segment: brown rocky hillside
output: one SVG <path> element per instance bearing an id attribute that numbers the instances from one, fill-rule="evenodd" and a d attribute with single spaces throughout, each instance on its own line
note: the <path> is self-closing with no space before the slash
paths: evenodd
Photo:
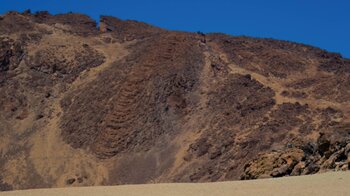
<path id="1" fill-rule="evenodd" d="M 51 15 L 47 12 L 31 13 L 10 12 L 0 17 L 0 190 L 54 187 L 170 182 L 203 182 L 274 177 L 309 174 L 332 170 L 348 170 L 350 159 L 350 59 L 310 46 L 284 41 L 214 34 L 190 33 L 164 30 L 144 23 L 102 16 L 99 29 L 90 17 L 79 14 L 67 14 Z"/>

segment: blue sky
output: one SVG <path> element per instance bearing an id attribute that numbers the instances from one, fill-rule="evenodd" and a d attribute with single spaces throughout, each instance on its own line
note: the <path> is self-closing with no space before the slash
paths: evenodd
<path id="1" fill-rule="evenodd" d="M 125 0 L 123 1 L 115 0 L 0 0 L 0 14 L 12 10 L 22 11 L 29 8 L 33 11 L 46 10 L 54 14 L 72 11 L 86 14 L 97 20 L 100 15 L 110 15 L 118 17 L 122 19 L 132 19 L 146 22 L 161 27 L 173 30 L 213 32 L 221 32 L 233 35 L 244 35 L 258 37 L 263 37 L 287 40 L 313 45 L 333 52 L 337 52 L 350 59 L 350 0 L 247 0 L 216 0 L 212 1 L 206 0 Z"/>

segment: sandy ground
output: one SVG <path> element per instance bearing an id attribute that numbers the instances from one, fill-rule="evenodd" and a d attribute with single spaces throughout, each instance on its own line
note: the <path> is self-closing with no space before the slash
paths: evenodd
<path id="1" fill-rule="evenodd" d="M 285 196 L 291 195 L 306 196 L 314 195 L 321 196 L 350 196 L 350 172 L 331 172 L 327 173 L 307 176 L 293 177 L 288 177 L 276 179 L 271 179 L 244 181 L 192 184 L 191 183 L 185 184 L 161 184 L 139 185 L 112 186 L 98 187 L 61 188 L 28 190 L 4 192 L 0 193 L 1 196 L 12 196 L 16 195 L 37 196 L 44 196 L 48 195 L 53 196 L 86 196 L 90 195 L 107 196 L 183 196 L 192 196 L 196 195 L 203 196 L 222 196 L 245 195 L 274 196 L 272 195 Z"/>

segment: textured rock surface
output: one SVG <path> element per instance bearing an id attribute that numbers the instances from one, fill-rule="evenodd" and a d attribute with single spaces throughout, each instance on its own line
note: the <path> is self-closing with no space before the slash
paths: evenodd
<path id="1" fill-rule="evenodd" d="M 331 170 L 339 171 L 342 170 L 344 171 L 349 169 L 350 165 L 348 157 L 348 148 L 350 141 L 350 137 L 346 137 L 338 141 L 332 142 L 325 138 L 326 136 L 321 134 L 321 135 L 318 139 L 317 143 L 308 143 L 301 146 L 291 148 L 286 150 L 266 153 L 259 155 L 258 158 L 246 164 L 244 169 L 244 173 L 241 177 L 241 179 L 253 179 L 269 177 L 294 176 L 301 175 L 314 174 L 318 172 L 323 172 Z"/>
<path id="2" fill-rule="evenodd" d="M 78 14 L 68 14 L 52 15 L 46 12 L 30 13 L 11 12 L 1 16 L 0 25 L 0 190 L 48 187 L 81 186 L 165 182 L 201 182 L 311 174 L 324 171 L 349 169 L 350 105 L 350 60 L 314 47 L 283 41 L 230 36 L 222 34 L 185 33 L 165 30 L 138 21 L 125 21 L 109 16 L 102 16 L 100 30 L 89 16 Z"/>

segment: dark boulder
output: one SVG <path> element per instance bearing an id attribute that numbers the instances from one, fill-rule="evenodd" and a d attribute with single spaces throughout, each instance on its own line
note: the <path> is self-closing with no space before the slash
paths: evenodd
<path id="1" fill-rule="evenodd" d="M 318 149 L 318 150 L 321 155 L 321 156 L 328 152 L 329 150 L 331 142 L 330 144 L 330 142 L 323 133 L 320 133 L 320 136 L 317 141 Z"/>

